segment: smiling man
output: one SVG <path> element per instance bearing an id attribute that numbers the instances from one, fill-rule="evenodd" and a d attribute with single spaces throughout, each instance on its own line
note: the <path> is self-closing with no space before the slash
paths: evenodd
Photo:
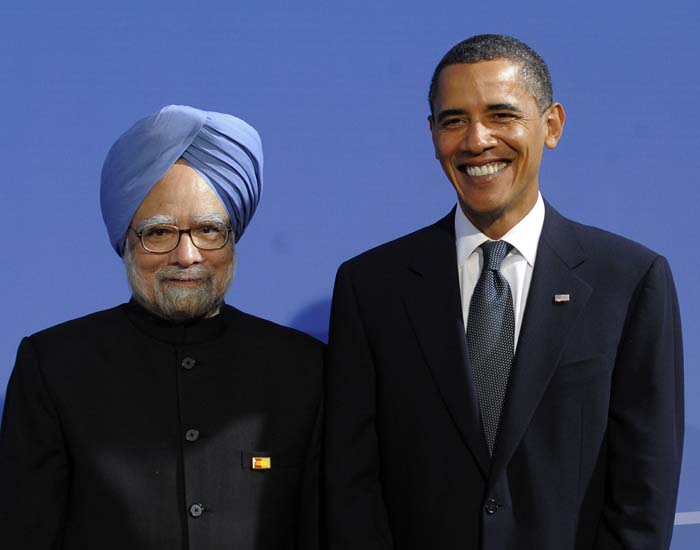
<path id="1" fill-rule="evenodd" d="M 553 101 L 549 71 L 539 55 L 519 40 L 499 35 L 479 35 L 453 46 L 436 67 L 429 91 L 429 123 L 436 156 L 457 195 L 457 207 L 439 222 L 344 262 L 337 274 L 332 309 L 327 377 L 326 476 L 329 546 L 331 550 L 410 549 L 556 550 L 668 548 L 672 531 L 683 441 L 683 380 L 680 318 L 674 285 L 666 259 L 638 244 L 562 217 L 539 193 L 539 172 L 544 149 L 556 148 L 566 119 L 562 105 Z"/>
<path id="2" fill-rule="evenodd" d="M 232 246 L 218 246 L 228 242 L 230 233 L 228 215 L 222 202 L 202 177 L 184 161 L 179 160 L 150 191 L 137 210 L 128 230 L 133 234 L 127 240 L 124 257 L 128 278 L 135 300 L 148 310 L 163 318 L 178 321 L 211 316 L 217 313 L 232 279 L 234 268 L 234 250 Z M 180 220 L 188 220 L 189 229 L 182 230 L 177 226 Z M 132 246 L 136 240 L 141 240 L 142 247 Z M 189 239 L 182 239 L 183 234 L 189 235 Z M 202 263 L 205 253 L 207 262 Z"/>
<path id="3" fill-rule="evenodd" d="M 321 412 L 322 345 L 310 337 L 242 312 L 223 303 L 235 269 L 235 246 L 256 210 L 262 188 L 262 148 L 257 132 L 238 117 L 171 105 L 133 125 L 112 147 L 103 167 L 101 195 L 103 215 L 114 250 L 123 257 L 134 298 L 128 303 L 53 327 L 23 339 L 8 387 L 0 439 L 0 531 L 4 545 L 15 550 L 85 549 L 317 549 Z"/>

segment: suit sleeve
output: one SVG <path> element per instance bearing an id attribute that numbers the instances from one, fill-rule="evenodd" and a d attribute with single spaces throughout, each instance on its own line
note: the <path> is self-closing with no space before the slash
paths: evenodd
<path id="1" fill-rule="evenodd" d="M 675 288 L 669 267 L 664 257 L 657 257 L 643 280 L 630 310 L 618 353 L 613 379 L 607 437 L 608 444 L 605 505 L 598 532 L 598 549 L 634 548 L 639 550 L 668 549 L 673 527 L 682 453 L 684 425 L 683 364 L 680 316 Z"/>
<path id="2" fill-rule="evenodd" d="M 36 352 L 29 338 L 25 338 L 20 345 L 15 366 L 9 382 L 0 434 L 0 536 L 3 545 L 16 550 L 47 550 L 59 547 L 67 495 L 69 469 L 59 419 L 41 373 Z"/>
<path id="3" fill-rule="evenodd" d="M 376 414 L 374 361 L 363 323 L 362 316 L 347 266 L 341 266 L 336 279 L 331 315 L 326 383 L 326 397 L 325 468 L 327 525 L 329 550 L 386 550 L 393 547 L 387 515 L 382 495 L 379 447 L 375 420 Z"/>
<path id="4" fill-rule="evenodd" d="M 302 550 L 317 550 L 322 547 L 320 540 L 323 533 L 321 522 L 321 498 L 320 494 L 321 490 L 320 472 L 321 468 L 323 414 L 323 398 L 319 403 L 316 420 L 311 439 L 302 479 L 300 510 L 299 529 L 297 540 L 297 549 Z"/>

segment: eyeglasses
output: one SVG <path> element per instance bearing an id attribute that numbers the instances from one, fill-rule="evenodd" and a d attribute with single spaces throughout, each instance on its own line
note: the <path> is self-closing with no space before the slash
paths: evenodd
<path id="1" fill-rule="evenodd" d="M 132 226 L 128 226 L 139 238 L 144 249 L 150 252 L 159 253 L 169 252 L 178 247 L 182 234 L 187 232 L 195 247 L 202 250 L 215 250 L 223 248 L 229 240 L 229 236 L 232 231 L 231 227 L 219 222 L 205 222 L 186 229 L 181 229 L 177 226 L 164 224 L 155 224 L 144 227 L 141 231 L 136 231 Z"/>

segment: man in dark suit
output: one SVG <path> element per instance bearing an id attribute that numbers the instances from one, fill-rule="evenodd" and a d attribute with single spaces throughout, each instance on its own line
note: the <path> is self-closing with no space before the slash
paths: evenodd
<path id="1" fill-rule="evenodd" d="M 258 204 L 262 183 L 262 149 L 258 133 L 241 119 L 182 106 L 170 106 L 136 123 L 112 146 L 102 173 L 102 210 L 113 247 L 124 260 L 133 294 L 131 302 L 47 329 L 22 340 L 8 388 L 0 437 L 0 545 L 15 550 L 198 550 L 235 549 L 281 550 L 318 548 L 319 486 L 322 386 L 322 345 L 311 337 L 242 312 L 223 303 L 235 266 L 235 243 L 243 233 Z"/>
<path id="2" fill-rule="evenodd" d="M 327 375 L 326 475 L 329 549 L 334 550 L 417 549 L 502 550 L 665 549 L 670 545 L 683 441 L 683 386 L 681 332 L 675 289 L 666 259 L 630 240 L 565 219 L 539 194 L 538 177 L 543 148 L 555 148 L 563 130 L 564 109 L 553 100 L 548 70 L 540 57 L 521 41 L 498 35 L 480 35 L 455 45 L 438 64 L 431 84 L 429 120 L 436 156 L 457 194 L 458 207 L 435 224 L 367 252 L 343 264 L 337 275 L 332 308 Z"/>

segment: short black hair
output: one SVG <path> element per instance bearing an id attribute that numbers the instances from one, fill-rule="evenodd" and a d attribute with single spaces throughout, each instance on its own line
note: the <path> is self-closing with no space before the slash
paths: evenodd
<path id="1" fill-rule="evenodd" d="M 535 51 L 522 41 L 509 36 L 494 34 L 483 34 L 473 36 L 456 44 L 446 53 L 436 67 L 431 80 L 428 98 L 431 115 L 433 111 L 433 104 L 438 92 L 438 79 L 441 71 L 447 66 L 457 64 L 468 64 L 501 59 L 505 59 L 520 65 L 520 72 L 523 84 L 535 99 L 541 111 L 544 112 L 552 103 L 553 94 L 550 73 L 544 61 Z"/>

